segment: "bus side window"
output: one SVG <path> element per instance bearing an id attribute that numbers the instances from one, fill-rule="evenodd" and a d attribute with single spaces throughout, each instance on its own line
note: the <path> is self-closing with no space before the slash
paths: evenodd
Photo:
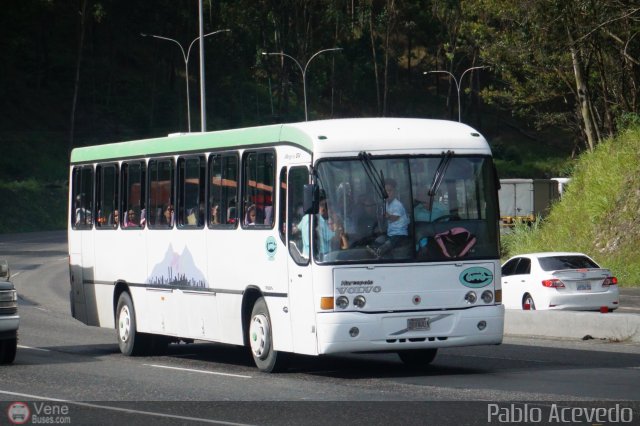
<path id="1" fill-rule="evenodd" d="M 237 221 L 237 216 L 236 205 L 238 197 L 238 157 L 236 153 L 212 154 L 209 158 L 209 178 L 208 219 L 209 227 L 214 228 L 234 228 Z"/>
<path id="2" fill-rule="evenodd" d="M 73 168 L 72 197 L 73 203 L 71 213 L 71 224 L 74 229 L 91 229 L 93 222 L 92 216 L 93 214 L 93 166 L 83 166 Z"/>
<path id="3" fill-rule="evenodd" d="M 144 207 L 145 191 L 145 164 L 141 160 L 123 163 L 121 169 L 121 199 L 119 217 L 122 229 L 135 229 L 144 228 L 146 221 L 146 211 Z"/>
<path id="4" fill-rule="evenodd" d="M 242 213 L 241 218 L 247 218 L 243 222 L 242 226 L 253 225 L 257 226 L 250 229 L 273 227 L 274 189 L 275 160 L 273 151 L 247 152 L 243 159 L 244 180 Z M 249 223 L 250 214 L 256 212 L 255 222 Z"/>
<path id="5" fill-rule="evenodd" d="M 201 228 L 204 223 L 204 213 L 205 161 L 203 156 L 194 157 L 179 158 L 178 163 L 178 199 L 177 212 L 178 226 L 184 228 Z"/>
<path id="6" fill-rule="evenodd" d="M 149 199 L 148 203 L 147 220 L 149 228 L 162 229 L 168 229 L 173 227 L 175 220 L 174 197 L 174 164 L 173 159 L 165 158 L 166 159 L 150 160 L 148 168 L 149 191 L 148 195 Z"/>
<path id="7" fill-rule="evenodd" d="M 309 182 L 309 173 L 305 166 L 290 168 L 287 184 L 288 197 L 287 228 L 289 239 L 288 247 L 291 256 L 294 261 L 301 265 L 309 264 L 310 246 L 309 241 L 310 233 L 309 229 L 310 215 L 302 215 L 302 208 L 304 197 L 304 185 Z"/>
<path id="8" fill-rule="evenodd" d="M 103 229 L 115 229 L 118 225 L 119 212 L 117 207 L 118 197 L 118 169 L 116 164 L 101 164 L 96 167 L 96 207 L 95 222 L 96 228 Z"/>

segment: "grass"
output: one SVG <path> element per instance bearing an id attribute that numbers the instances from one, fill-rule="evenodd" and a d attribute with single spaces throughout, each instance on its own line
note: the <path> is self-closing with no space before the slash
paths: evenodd
<path id="1" fill-rule="evenodd" d="M 549 215 L 545 220 L 530 228 L 524 225 L 516 227 L 513 232 L 503 237 L 503 250 L 507 256 L 528 252 L 547 251 L 577 251 L 586 253 L 617 276 L 622 286 L 640 286 L 640 251 L 637 247 L 640 236 L 640 126 L 625 131 L 615 138 L 603 142 L 591 153 L 583 153 L 576 163 L 572 179 L 561 201 L 553 206 Z"/>

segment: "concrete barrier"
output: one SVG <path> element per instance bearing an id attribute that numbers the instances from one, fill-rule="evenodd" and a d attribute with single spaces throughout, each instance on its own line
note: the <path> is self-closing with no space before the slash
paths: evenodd
<path id="1" fill-rule="evenodd" d="M 564 311 L 524 311 L 507 309 L 505 313 L 505 335 L 561 338 L 580 339 L 590 336 L 595 339 L 605 339 L 622 342 L 640 342 L 640 314 L 630 314 Z"/>

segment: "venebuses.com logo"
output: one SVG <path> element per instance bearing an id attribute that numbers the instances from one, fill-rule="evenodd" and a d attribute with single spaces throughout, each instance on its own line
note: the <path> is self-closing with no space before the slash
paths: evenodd
<path id="1" fill-rule="evenodd" d="M 32 406 L 24 402 L 12 402 L 7 409 L 7 417 L 11 424 L 22 425 L 27 423 L 32 424 L 70 424 L 71 420 L 69 407 L 67 404 L 43 402 L 31 402 Z"/>

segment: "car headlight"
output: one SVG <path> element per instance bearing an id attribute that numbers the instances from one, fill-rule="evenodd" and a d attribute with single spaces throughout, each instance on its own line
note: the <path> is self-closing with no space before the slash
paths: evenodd
<path id="1" fill-rule="evenodd" d="M 0 315 L 9 315 L 17 313 L 17 294 L 16 290 L 5 290 L 0 292 Z"/>

